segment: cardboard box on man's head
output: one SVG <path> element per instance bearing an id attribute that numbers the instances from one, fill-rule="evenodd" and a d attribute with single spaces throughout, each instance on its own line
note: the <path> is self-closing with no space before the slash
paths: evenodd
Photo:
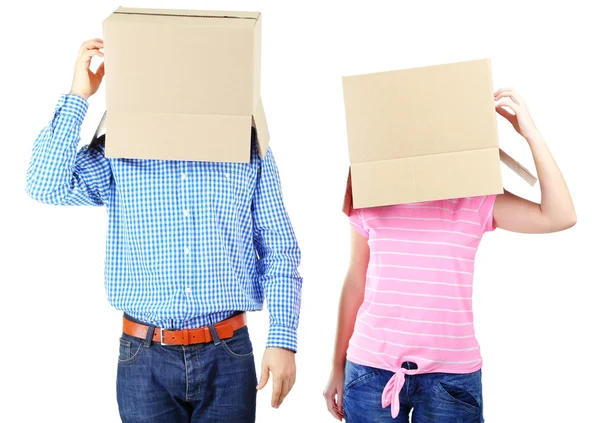
<path id="1" fill-rule="evenodd" d="M 269 136 L 260 95 L 261 13 L 119 8 L 104 21 L 107 113 L 106 128 L 106 153 L 107 157 L 176 160 L 244 162 L 250 161 L 252 124 L 257 128 L 259 153 L 264 156 L 268 146 Z"/>
<path id="2" fill-rule="evenodd" d="M 352 207 L 361 208 L 503 193 L 500 165 L 501 160 L 533 186 L 537 180 L 529 171 L 499 149 L 490 60 L 472 61 L 387 72 L 344 77 L 343 84 L 349 152 L 351 164 L 343 210 L 348 215 Z"/>

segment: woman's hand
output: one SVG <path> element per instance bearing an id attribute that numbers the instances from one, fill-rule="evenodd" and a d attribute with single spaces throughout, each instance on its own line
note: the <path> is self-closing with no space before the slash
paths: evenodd
<path id="1" fill-rule="evenodd" d="M 78 57 L 76 62 L 73 80 L 70 94 L 78 95 L 87 101 L 89 97 L 96 93 L 103 79 L 105 71 L 103 61 L 99 66 L 96 72 L 92 72 L 90 68 L 91 60 L 93 56 L 104 57 L 104 53 L 100 51 L 104 46 L 102 39 L 93 39 L 83 43 L 79 51 Z"/>
<path id="2" fill-rule="evenodd" d="M 323 394 L 329 411 L 337 420 L 342 421 L 344 416 L 343 409 L 344 372 L 344 367 L 338 368 L 334 367 L 332 371 L 326 388 Z"/>
<path id="3" fill-rule="evenodd" d="M 505 88 L 497 91 L 494 95 L 495 102 L 497 100 L 496 109 L 497 113 L 509 121 L 518 133 L 528 141 L 541 137 L 534 123 L 524 99 L 513 89 L 509 88 Z"/>

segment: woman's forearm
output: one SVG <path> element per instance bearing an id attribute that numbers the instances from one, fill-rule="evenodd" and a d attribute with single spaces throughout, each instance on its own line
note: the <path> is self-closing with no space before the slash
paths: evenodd
<path id="1" fill-rule="evenodd" d="M 560 170 L 548 148 L 541 134 L 538 131 L 526 139 L 530 146 L 538 175 L 541 192 L 541 199 L 540 210 L 543 216 L 554 226 L 565 228 L 575 225 L 576 219 L 576 215 L 571 197 L 565 181 Z"/>
<path id="2" fill-rule="evenodd" d="M 338 321 L 333 361 L 333 367 L 341 370 L 344 368 L 346 359 L 346 352 L 348 348 L 349 341 L 352 335 L 354 328 L 357 313 L 364 299 L 364 283 L 356 282 L 351 280 L 347 277 L 342 290 L 339 306 L 338 317 Z"/>

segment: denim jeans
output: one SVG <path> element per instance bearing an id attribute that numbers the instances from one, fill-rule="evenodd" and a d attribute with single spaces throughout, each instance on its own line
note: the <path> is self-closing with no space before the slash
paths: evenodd
<path id="1" fill-rule="evenodd" d="M 148 339 L 144 340 L 123 334 L 120 340 L 117 377 L 117 397 L 121 419 L 125 423 L 144 423 L 235 422 L 255 422 L 257 380 L 252 347 L 247 327 L 237 330 L 231 339 L 219 340 L 214 327 L 210 327 L 214 340 L 209 343 L 187 346 L 164 346 Z"/>
<path id="2" fill-rule="evenodd" d="M 412 410 L 411 422 L 416 423 L 484 423 L 483 415 L 481 371 L 466 374 L 432 373 L 428 374 L 406 375 L 404 384 L 400 393 L 400 413 L 396 418 L 392 418 L 390 407 L 382 408 L 382 391 L 394 373 L 390 371 L 360 365 L 347 361 L 345 372 L 345 385 L 343 399 L 344 414 L 347 423 L 375 423 L 394 422 L 409 423 L 409 412 Z"/>

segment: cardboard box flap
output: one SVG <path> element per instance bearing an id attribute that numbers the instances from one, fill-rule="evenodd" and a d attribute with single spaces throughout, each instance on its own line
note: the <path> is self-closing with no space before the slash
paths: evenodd
<path id="1" fill-rule="evenodd" d="M 107 113 L 107 141 L 105 149 L 106 157 L 121 158 L 153 159 L 186 161 L 192 157 L 199 158 L 203 161 L 224 162 L 250 162 L 251 116 L 238 116 L 189 114 L 153 113 L 112 110 Z M 128 143 L 114 143 L 113 131 L 129 141 Z"/>
<path id="2" fill-rule="evenodd" d="M 485 149 L 388 160 L 376 162 L 355 163 L 351 165 L 352 189 L 352 206 L 356 208 L 375 207 L 393 204 L 399 204 L 483 195 L 503 192 L 500 174 L 500 165 L 497 148 Z M 381 181 L 390 181 L 382 185 Z"/>
<path id="3" fill-rule="evenodd" d="M 253 123 L 256 128 L 257 132 L 258 143 L 257 147 L 261 158 L 264 158 L 268 149 L 270 138 L 265 113 L 261 99 L 260 98 L 253 115 Z"/>
<path id="4" fill-rule="evenodd" d="M 172 9 L 159 9 L 137 8 L 132 8 L 120 7 L 113 13 L 118 14 L 141 15 L 168 16 L 187 17 L 213 18 L 234 19 L 247 19 L 256 21 L 260 16 L 260 12 L 218 11 L 204 11 L 194 10 Z"/>
<path id="5" fill-rule="evenodd" d="M 421 178 L 435 179 L 444 182 L 447 198 L 456 198 L 476 195 L 479 183 L 489 187 L 487 180 L 496 180 L 495 174 L 498 170 L 493 149 L 443 154 L 437 156 L 423 156 L 419 158 L 411 158 L 353 164 L 349 170 L 342 210 L 348 217 L 355 205 L 353 198 L 353 191 L 360 192 L 360 197 L 365 198 L 371 208 L 373 201 L 378 202 L 385 206 L 387 200 L 390 204 L 420 201 L 429 201 L 427 192 L 417 188 L 418 184 L 416 180 L 421 173 Z M 501 162 L 532 186 L 536 184 L 537 178 L 525 167 L 501 149 L 498 148 Z M 398 182 L 393 186 L 380 187 L 376 182 L 384 179 Z M 353 189 L 352 180 L 352 168 L 354 168 L 358 180 L 357 187 Z M 480 177 L 473 180 L 470 176 L 475 170 Z M 496 188 L 498 194 L 502 193 L 502 188 L 499 184 Z M 468 194 L 463 195 L 459 192 L 466 187 Z M 481 188 L 482 195 L 487 193 L 485 189 Z M 358 203 L 357 208 L 366 207 Z M 439 185 L 434 196 L 438 195 Z M 416 171 L 421 167 L 421 172 Z M 382 191 L 386 197 L 382 197 Z M 453 188 L 458 185 L 462 187 Z"/>
<path id="6" fill-rule="evenodd" d="M 94 138 L 97 138 L 106 133 L 106 123 L 107 111 L 105 111 L 96 129 L 94 136 Z"/>
<path id="7" fill-rule="evenodd" d="M 500 148 L 500 159 L 505 165 L 519 176 L 524 180 L 531 186 L 535 186 L 537 179 L 530 171 Z"/>

